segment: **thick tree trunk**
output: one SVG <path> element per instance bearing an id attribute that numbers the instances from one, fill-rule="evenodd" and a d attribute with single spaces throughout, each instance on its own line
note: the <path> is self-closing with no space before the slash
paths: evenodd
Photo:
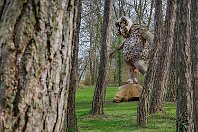
<path id="1" fill-rule="evenodd" d="M 75 18 L 76 16 L 74 23 L 75 23 L 73 28 L 74 30 L 72 42 L 73 42 L 73 51 L 71 59 L 71 66 L 70 81 L 68 93 L 68 97 L 67 114 L 68 121 L 67 126 L 67 130 L 70 132 L 76 132 L 78 131 L 77 126 L 76 108 L 76 104 L 75 106 L 76 100 L 75 102 L 76 94 L 77 80 L 78 72 L 77 74 L 78 66 L 78 60 L 79 42 L 79 34 L 80 30 L 81 16 L 81 0 L 76 0 L 75 3 Z"/>
<path id="2" fill-rule="evenodd" d="M 191 0 L 191 13 L 192 11 L 191 16 L 191 49 L 192 57 L 191 55 L 192 59 L 192 86 L 194 94 L 194 122 L 195 130 L 193 131 L 198 132 L 198 1 L 196 0 Z"/>
<path id="3" fill-rule="evenodd" d="M 157 63 L 156 68 L 155 74 L 153 80 L 154 81 L 152 95 L 151 100 L 150 113 L 155 113 L 159 111 L 163 111 L 163 100 L 165 87 L 167 83 L 167 76 L 169 68 L 171 55 L 172 50 L 173 46 L 174 27 L 175 23 L 176 11 L 176 1 L 174 0 L 168 0 L 167 8 L 167 12 L 165 30 L 165 34 L 164 38 L 165 42 L 162 43 L 162 35 L 160 39 L 159 37 L 158 43 L 160 43 L 160 48 L 158 51 Z M 163 31 L 163 25 L 161 25 L 161 34 Z M 162 21 L 162 16 L 161 18 L 160 23 L 164 23 Z M 159 13 L 159 15 L 163 16 L 161 11 L 161 13 Z M 162 6 L 162 3 L 161 4 Z"/>
<path id="4" fill-rule="evenodd" d="M 155 0 L 155 33 L 154 42 L 152 46 L 151 44 L 151 50 L 149 54 L 149 63 L 147 72 L 145 78 L 143 89 L 141 96 L 139 100 L 138 112 L 137 117 L 137 124 L 141 126 L 146 126 L 147 124 L 147 118 L 149 106 L 150 90 L 152 90 L 154 74 L 155 72 L 156 59 L 156 55 L 157 51 L 158 51 L 162 36 L 162 31 L 161 27 L 163 26 L 162 19 L 162 1 L 160 0 Z"/>
<path id="5" fill-rule="evenodd" d="M 152 65 L 152 67 L 151 80 L 149 81 L 152 81 L 152 87 L 151 100 L 149 112 L 151 113 L 155 113 L 158 110 L 163 110 L 162 101 L 162 96 L 163 92 L 161 86 L 157 86 L 156 88 L 156 82 L 158 78 L 157 78 L 161 69 L 160 70 L 161 65 L 158 59 L 160 57 L 160 53 L 162 49 L 162 41 L 163 26 L 163 22 L 162 5 L 162 0 L 156 0 L 155 2 L 156 6 L 155 15 L 155 24 L 156 22 L 155 29 L 155 33 L 154 44 L 158 46 L 159 47 L 155 47 L 156 53 L 155 51 L 153 52 L 157 54 L 155 54 L 154 59 L 154 64 L 148 63 Z M 160 80 L 164 79 L 161 76 Z M 159 68 L 156 68 L 157 67 Z"/>
<path id="6" fill-rule="evenodd" d="M 105 0 L 104 7 L 104 11 L 102 33 L 101 49 L 100 52 L 100 61 L 98 77 L 96 84 L 95 92 L 94 95 L 93 99 L 92 106 L 91 114 L 94 115 L 99 115 L 104 113 L 103 110 L 103 105 L 105 100 L 106 82 L 107 64 L 107 57 L 108 59 L 107 51 L 107 47 L 109 42 L 110 34 L 110 23 L 112 10 L 111 10 L 113 2 L 112 0 Z"/>
<path id="7" fill-rule="evenodd" d="M 190 46 L 190 32 L 191 34 L 190 9 L 191 1 L 187 0 L 177 0 L 177 15 L 176 24 L 177 32 L 176 36 L 177 40 L 177 50 L 176 48 L 177 54 L 177 60 L 176 58 L 177 64 L 177 74 L 176 72 L 177 80 L 177 108 L 177 129 L 176 127 L 177 132 L 193 132 L 194 130 L 193 115 L 193 91 L 191 81 L 192 76 L 191 73 L 191 69 L 190 65 L 191 61 Z"/>
<path id="8" fill-rule="evenodd" d="M 0 61 L 0 125 L 1 131 L 62 131 L 65 125 L 64 122 L 67 122 L 66 114 L 67 100 L 67 89 L 69 82 L 70 65 L 72 48 L 73 27 L 74 9 L 74 0 L 49 1 L 43 0 L 18 0 L 6 1 L 4 0 L 3 6 L 0 7 Z"/>

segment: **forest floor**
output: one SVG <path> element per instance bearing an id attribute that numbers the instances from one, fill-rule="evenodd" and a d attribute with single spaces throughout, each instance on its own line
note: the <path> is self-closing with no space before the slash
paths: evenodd
<path id="1" fill-rule="evenodd" d="M 78 88 L 76 94 L 76 109 L 78 121 L 78 128 L 80 132 L 174 132 L 176 123 L 175 124 L 176 118 L 176 108 L 175 103 L 170 103 L 166 102 L 164 107 L 165 109 L 163 113 L 158 113 L 153 115 L 149 115 L 148 120 L 148 127 L 144 128 L 137 126 L 137 101 L 119 103 L 115 103 L 112 101 L 116 93 L 118 88 L 116 87 L 107 87 L 106 96 L 106 101 L 104 107 L 104 112 L 105 114 L 101 116 L 94 116 L 90 115 L 91 104 L 92 102 L 94 91 L 94 87 L 86 87 L 84 88 Z"/>

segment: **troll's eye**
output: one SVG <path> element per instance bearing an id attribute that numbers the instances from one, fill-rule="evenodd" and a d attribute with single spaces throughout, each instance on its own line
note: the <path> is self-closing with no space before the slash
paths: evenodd
<path id="1" fill-rule="evenodd" d="M 115 25 L 116 27 L 120 27 L 120 23 L 118 22 L 116 22 Z"/>
<path id="2" fill-rule="evenodd" d="M 123 20 L 122 23 L 123 24 L 126 26 L 128 26 L 128 22 L 125 20 Z"/>

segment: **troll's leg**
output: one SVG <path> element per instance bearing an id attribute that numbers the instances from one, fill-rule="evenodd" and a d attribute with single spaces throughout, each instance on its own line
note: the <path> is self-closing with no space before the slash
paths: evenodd
<path id="1" fill-rule="evenodd" d="M 139 60 L 134 63 L 136 69 L 137 67 L 138 71 L 144 75 L 145 75 L 146 71 L 147 71 L 147 67 L 146 63 L 142 60 Z"/>
<path id="2" fill-rule="evenodd" d="M 129 67 L 129 75 L 133 83 L 136 84 L 138 83 L 138 79 L 137 81 L 136 76 L 137 73 L 135 65 L 128 65 Z"/>

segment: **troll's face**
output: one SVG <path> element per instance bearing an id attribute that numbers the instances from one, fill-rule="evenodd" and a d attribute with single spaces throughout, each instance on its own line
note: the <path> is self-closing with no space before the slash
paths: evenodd
<path id="1" fill-rule="evenodd" d="M 129 32 L 132 24 L 132 20 L 129 18 L 125 16 L 124 16 L 120 18 L 115 22 L 115 23 L 117 30 L 117 35 L 120 35 L 124 37 L 125 38 L 127 38 L 129 36 Z"/>

